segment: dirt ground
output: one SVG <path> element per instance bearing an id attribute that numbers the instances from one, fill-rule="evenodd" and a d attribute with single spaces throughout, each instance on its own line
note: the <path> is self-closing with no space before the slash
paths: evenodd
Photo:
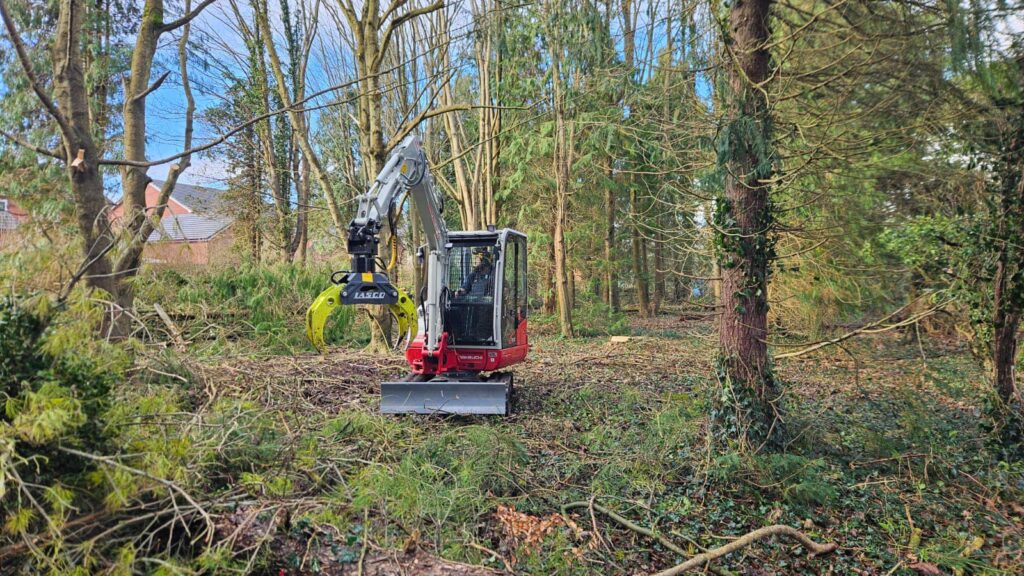
<path id="1" fill-rule="evenodd" d="M 1023 509 L 1017 500 L 1023 490 L 1019 466 L 994 473 L 979 423 L 986 387 L 984 378 L 959 344 L 937 338 L 919 342 L 900 334 L 880 334 L 777 364 L 787 394 L 789 454 L 737 465 L 734 455 L 701 454 L 702 439 L 661 454 L 685 453 L 686 462 L 671 466 L 644 460 L 647 438 L 636 432 L 714 385 L 712 326 L 694 315 L 664 315 L 635 324 L 627 342 L 613 342 L 606 336 L 568 341 L 544 336 L 534 338 L 528 362 L 513 369 L 516 380 L 515 414 L 507 418 L 407 417 L 380 420 L 390 436 L 355 451 L 366 466 L 402 467 L 401 453 L 425 439 L 482 428 L 511 437 L 523 446 L 525 467 L 507 470 L 516 487 L 503 495 L 487 491 L 479 497 L 520 507 L 535 526 L 559 511 L 557 504 L 590 492 L 644 525 L 655 525 L 693 552 L 773 521 L 803 528 L 819 541 L 839 543 L 839 553 L 815 560 L 782 543 L 755 546 L 729 557 L 723 566 L 741 574 L 1009 574 L 1022 566 Z M 258 510 L 266 512 L 269 501 L 289 514 L 264 519 L 249 533 L 274 533 L 267 566 L 286 574 L 355 574 L 362 556 L 362 574 L 493 574 L 511 568 L 518 573 L 643 573 L 665 568 L 681 560 L 662 546 L 596 514 L 573 515 L 587 535 L 581 537 L 565 525 L 536 536 L 538 553 L 564 557 L 561 565 L 531 557 L 490 503 L 462 525 L 452 520 L 411 528 L 416 511 L 374 510 L 367 523 L 382 537 L 348 537 L 343 556 L 322 540 L 336 530 L 327 522 L 295 531 L 295 517 L 323 517 L 327 507 L 340 506 L 337 485 L 328 501 L 319 483 L 297 482 L 293 496 L 266 499 Z M 383 358 L 355 350 L 334 350 L 326 355 L 260 358 L 238 357 L 196 367 L 203 388 L 192 391 L 197 404 L 213 405 L 218 399 L 243 397 L 273 411 L 294 439 L 340 415 L 356 412 L 377 418 L 379 382 L 404 374 L 405 360 L 399 355 Z M 616 466 L 631 469 L 620 493 L 599 482 L 600 475 L 616 473 Z M 596 433 L 614 435 L 611 450 L 593 444 Z M 221 531 L 234 532 L 245 522 L 242 516 L 227 520 Z M 344 484 L 359 474 L 341 473 L 334 482 Z M 704 430 L 698 417 L 693 430 Z"/>

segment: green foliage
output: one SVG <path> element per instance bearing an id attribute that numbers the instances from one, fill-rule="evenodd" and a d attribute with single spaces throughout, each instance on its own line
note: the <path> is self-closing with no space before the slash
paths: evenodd
<path id="1" fill-rule="evenodd" d="M 570 459 L 558 463 L 567 469 L 560 474 L 585 486 L 579 498 L 593 494 L 645 499 L 662 492 L 670 484 L 684 478 L 691 469 L 692 444 L 700 437 L 699 431 L 705 408 L 702 399 L 692 394 L 675 394 L 664 397 L 653 397 L 642 388 L 631 386 L 617 386 L 613 393 L 602 387 L 591 385 L 575 391 L 554 397 L 545 407 L 545 413 L 557 415 L 572 420 L 575 432 L 561 441 L 597 457 L 596 461 Z"/>
<path id="2" fill-rule="evenodd" d="M 66 434 L 71 433 L 85 422 L 85 416 L 82 411 L 80 402 L 71 396 L 71 391 L 57 382 L 44 382 L 35 390 L 26 390 L 21 395 L 8 399 L 6 405 L 6 417 L 10 421 L 12 430 L 20 440 L 36 445 L 45 444 L 57 440 Z"/>
<path id="3" fill-rule="evenodd" d="M 71 513 L 102 499 L 106 494 L 92 494 L 81 489 L 89 484 L 93 463 L 59 452 L 62 446 L 91 451 L 103 451 L 110 436 L 105 426 L 113 388 L 123 377 L 131 361 L 127 350 L 94 337 L 100 309 L 86 291 L 74 291 L 64 307 L 55 309 L 45 297 L 25 298 L 9 296 L 0 301 L 0 341 L 4 354 L 0 422 L 0 513 L 6 517 L 3 528 L 5 535 L 34 538 L 41 534 L 53 537 Z M 47 551 L 59 557 L 61 547 L 57 545 Z"/>
<path id="4" fill-rule="evenodd" d="M 739 364 L 740 360 L 733 357 L 718 357 L 716 367 L 718 386 L 709 388 L 709 396 L 711 428 L 709 432 L 712 438 L 729 446 L 737 446 L 744 450 L 779 449 L 784 445 L 782 394 L 772 366 L 765 367 L 757 381 L 749 384 L 735 379 L 732 375 L 743 369 Z"/>
<path id="5" fill-rule="evenodd" d="M 212 354 L 222 350 L 232 341 L 243 337 L 264 351 L 292 352 L 310 350 L 311 346 L 306 340 L 304 324 L 305 312 L 318 294 L 329 286 L 330 271 L 320 268 L 307 268 L 297 264 L 282 264 L 266 265 L 244 264 L 235 268 L 206 269 L 184 272 L 168 269 L 144 271 L 136 282 L 139 301 L 160 303 L 170 313 L 186 318 L 180 324 L 186 339 L 195 341 L 199 350 Z M 352 306 L 339 306 L 333 313 L 325 326 L 325 339 L 330 343 L 362 342 L 369 335 L 353 330 L 358 311 Z M 153 326 L 155 330 L 165 329 L 160 325 Z"/>
<path id="6" fill-rule="evenodd" d="M 213 486 L 217 485 L 216 479 L 231 483 L 235 476 L 245 472 L 273 469 L 277 467 L 287 447 L 284 443 L 285 432 L 273 415 L 261 410 L 252 402 L 234 399 L 225 399 L 218 402 L 212 407 L 209 420 L 210 424 L 209 432 L 203 433 L 195 441 L 208 449 L 204 451 L 208 460 L 221 475 L 210 479 Z"/>
<path id="7" fill-rule="evenodd" d="M 82 293 L 76 293 L 64 311 L 51 310 L 46 298 L 22 299 L 10 295 L 0 302 L 0 341 L 4 355 L 2 370 L 5 407 L 4 430 L 31 444 L 42 446 L 62 438 L 91 448 L 103 445 L 102 418 L 108 406 L 111 388 L 129 366 L 129 356 L 122 349 L 91 337 L 97 325 L 99 307 Z"/>
<path id="8" fill-rule="evenodd" d="M 613 310 L 611 306 L 599 301 L 589 300 L 581 301 L 577 300 L 577 306 L 574 312 L 574 328 L 577 335 L 583 337 L 594 336 L 623 335 L 631 333 L 630 323 L 623 312 Z"/>
<path id="9" fill-rule="evenodd" d="M 8 397 L 17 394 L 21 382 L 32 377 L 45 367 L 44 357 L 39 352 L 36 345 L 47 324 L 41 317 L 22 305 L 12 296 L 7 296 L 0 303 L 0 380 L 4 386 L 2 392 Z"/>
<path id="10" fill-rule="evenodd" d="M 983 429 L 989 433 L 989 447 L 1001 456 L 1005 462 L 1019 462 L 1024 461 L 1024 404 L 1018 399 L 1014 399 L 1009 402 L 1004 402 L 993 393 L 986 396 L 985 419 L 982 423 Z"/>
<path id="11" fill-rule="evenodd" d="M 512 472 L 527 463 L 526 449 L 513 437 L 493 428 L 484 426 L 467 426 L 447 431 L 411 450 L 395 464 L 377 464 L 364 468 L 353 481 L 354 504 L 359 509 L 372 506 L 381 506 L 396 515 L 407 528 L 429 524 L 440 530 L 471 521 L 489 510 L 495 497 L 511 496 L 516 490 Z"/>
<path id="12" fill-rule="evenodd" d="M 830 471 L 824 460 L 808 458 L 797 454 L 746 454 L 728 450 L 716 456 L 708 475 L 717 482 L 730 483 L 739 480 L 758 492 L 760 497 L 768 500 L 777 497 L 804 512 L 810 507 L 829 505 L 840 495 L 830 479 Z"/>

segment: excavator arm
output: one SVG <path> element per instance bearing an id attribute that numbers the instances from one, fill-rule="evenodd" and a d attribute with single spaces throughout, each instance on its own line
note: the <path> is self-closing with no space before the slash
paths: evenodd
<path id="1" fill-rule="evenodd" d="M 347 235 L 347 248 L 351 258 L 351 269 L 337 272 L 331 277 L 332 285 L 321 293 L 307 312 L 306 327 L 308 340 L 322 353 L 326 348 L 323 332 L 327 317 L 340 305 L 365 304 L 386 305 L 398 321 L 399 343 L 409 344 L 417 335 L 419 322 L 416 307 L 412 298 L 389 281 L 390 269 L 378 270 L 377 253 L 384 224 L 408 192 L 426 238 L 426 297 L 423 304 L 426 349 L 429 353 L 438 349 L 442 335 L 441 301 L 445 296 L 448 271 L 448 231 L 442 215 L 443 201 L 436 191 L 420 138 L 411 134 L 395 149 L 367 192 L 358 198 L 359 203 L 356 215 L 349 224 Z"/>

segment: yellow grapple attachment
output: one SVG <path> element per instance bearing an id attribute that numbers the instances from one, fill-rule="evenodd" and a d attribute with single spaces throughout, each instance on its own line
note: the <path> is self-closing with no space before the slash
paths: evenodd
<path id="1" fill-rule="evenodd" d="M 418 333 L 418 316 L 414 302 L 403 290 L 399 289 L 399 298 L 397 303 L 389 305 L 389 310 L 395 318 L 398 324 L 398 329 L 396 343 L 396 347 L 401 346 L 403 343 L 407 345 L 415 339 Z"/>
<path id="2" fill-rule="evenodd" d="M 340 303 L 340 293 L 343 285 L 337 284 L 332 284 L 317 297 L 306 313 L 306 334 L 308 339 L 319 352 L 324 353 L 326 349 L 323 333 L 324 326 L 327 318 Z"/>
<path id="3" fill-rule="evenodd" d="M 306 313 L 306 334 L 308 339 L 319 352 L 324 353 L 327 347 L 324 338 L 324 327 L 327 319 L 330 315 L 342 302 L 341 295 L 344 284 L 332 284 L 317 297 Z M 398 292 L 398 302 L 388 305 L 389 311 L 394 317 L 398 325 L 396 345 L 407 344 L 416 338 L 418 331 L 418 317 L 413 300 L 403 290 L 395 288 Z"/>

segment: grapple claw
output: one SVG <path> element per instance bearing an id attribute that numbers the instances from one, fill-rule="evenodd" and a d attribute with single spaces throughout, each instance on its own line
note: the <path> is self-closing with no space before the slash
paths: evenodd
<path id="1" fill-rule="evenodd" d="M 415 339 L 418 333 L 418 317 L 415 305 L 412 299 L 402 289 L 397 289 L 399 294 L 398 300 L 396 303 L 389 305 L 389 310 L 396 319 L 398 323 L 398 336 L 395 341 L 396 343 L 396 348 L 403 344 L 407 345 Z"/>
<path id="2" fill-rule="evenodd" d="M 325 353 L 327 348 L 324 338 L 324 327 L 327 319 L 336 307 L 346 302 L 342 291 L 346 284 L 332 283 L 332 285 L 322 292 L 314 301 L 306 313 L 306 334 L 308 339 L 319 352 Z M 418 334 L 418 317 L 414 303 L 407 293 L 395 287 L 389 287 L 397 293 L 396 301 L 388 306 L 390 312 L 395 318 L 398 324 L 396 347 L 412 342 Z"/>
<path id="3" fill-rule="evenodd" d="M 332 284 L 317 297 L 307 311 L 306 318 L 306 334 L 308 339 L 320 353 L 326 353 L 326 345 L 323 332 L 326 319 L 340 303 L 341 284 Z"/>

